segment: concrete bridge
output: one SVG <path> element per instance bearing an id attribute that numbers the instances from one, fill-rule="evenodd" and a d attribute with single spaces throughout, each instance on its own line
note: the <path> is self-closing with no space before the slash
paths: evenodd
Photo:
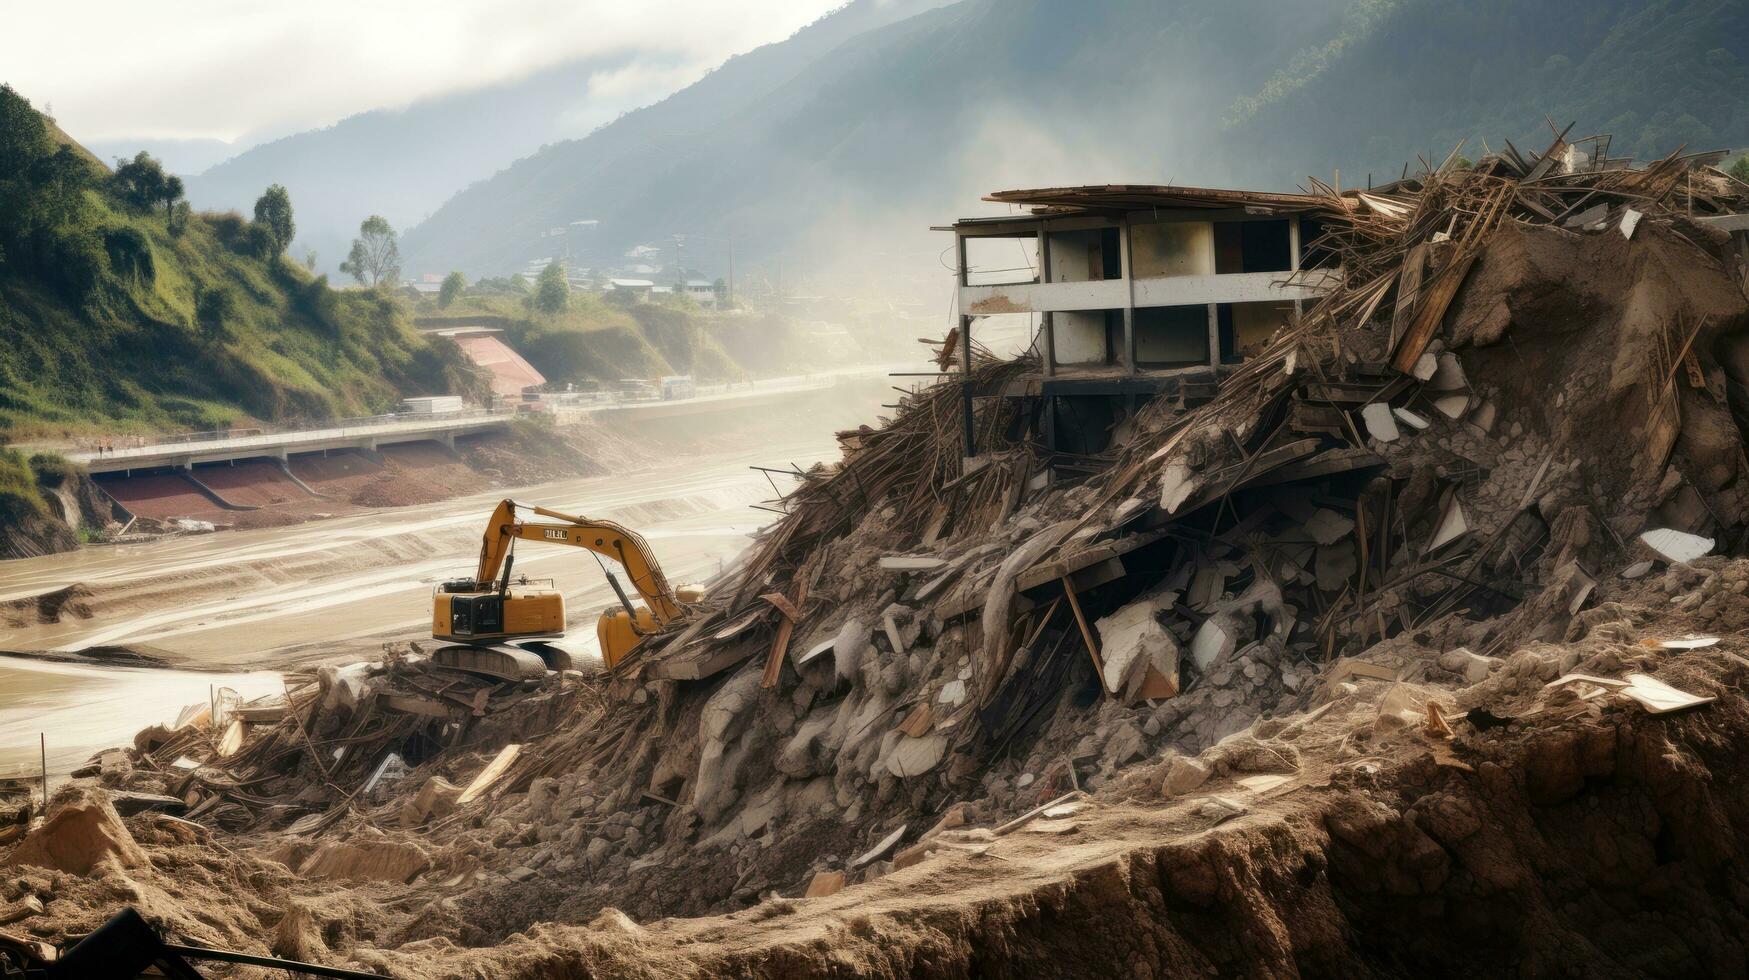
<path id="1" fill-rule="evenodd" d="M 73 452 L 65 456 L 95 474 L 166 467 L 190 469 L 197 464 L 254 458 L 286 458 L 292 455 L 338 449 L 376 449 L 383 445 L 430 440 L 443 442 L 453 447 L 456 438 L 507 427 L 514 413 L 479 410 L 428 416 L 404 415 L 340 421 L 313 429 L 236 435 L 203 432 L 180 440 L 135 447 L 124 447 L 105 452 Z"/>

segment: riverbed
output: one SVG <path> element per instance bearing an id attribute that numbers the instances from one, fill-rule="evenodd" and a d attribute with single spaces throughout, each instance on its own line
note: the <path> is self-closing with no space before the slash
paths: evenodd
<path id="1" fill-rule="evenodd" d="M 483 492 L 427 505 L 381 510 L 282 527 L 171 537 L 137 544 L 93 546 L 67 554 L 0 563 L 0 601 L 77 585 L 87 590 L 88 618 L 69 612 L 58 621 L 0 629 L 0 650 L 75 651 L 96 645 L 136 647 L 161 657 L 175 669 L 138 669 L 0 658 L 0 775 L 37 772 L 39 731 L 47 735 L 50 775 L 64 775 L 102 748 L 128 742 L 140 727 L 173 718 L 184 704 L 205 703 L 214 689 L 227 686 L 246 696 L 279 690 L 282 671 L 369 658 L 386 642 L 429 639 L 429 598 L 436 582 L 471 575 L 487 514 L 503 496 L 624 524 L 644 534 L 674 584 L 703 581 L 728 563 L 774 515 L 764 508 L 791 484 L 750 467 L 802 467 L 838 455 L 830 424 L 798 425 L 788 437 L 754 443 L 726 438 L 717 450 L 668 459 L 631 472 Z M 523 544 L 514 569 L 533 580 L 551 579 L 565 596 L 572 635 L 584 646 L 593 642 L 593 618 L 614 599 L 593 558 L 576 550 Z"/>

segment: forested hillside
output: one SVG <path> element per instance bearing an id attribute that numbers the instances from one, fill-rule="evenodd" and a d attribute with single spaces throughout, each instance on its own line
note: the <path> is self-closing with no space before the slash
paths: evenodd
<path id="1" fill-rule="evenodd" d="M 1475 156 L 1485 140 L 1548 141 L 1546 118 L 1584 133 L 1613 132 L 1617 156 L 1688 143 L 1693 150 L 1749 143 L 1749 0 L 1306 0 L 1289 5 L 1258 0 L 1083 0 L 964 0 L 865 31 L 809 56 L 784 81 L 763 89 L 742 85 L 727 69 L 583 139 L 555 144 L 458 195 L 406 237 L 409 270 L 489 272 L 513 268 L 539 248 L 539 230 L 581 215 L 597 218 L 604 251 L 681 232 L 734 238 L 749 261 L 773 252 L 865 263 L 886 252 L 934 262 L 926 225 L 979 209 L 978 196 L 999 188 L 1042 184 L 1141 181 L 1286 187 L 1340 169 L 1349 183 L 1395 176 L 1419 155 L 1443 154 L 1464 139 Z M 664 124 L 680 106 L 711 104 L 715 114 L 684 127 Z M 649 138 L 672 128 L 685 139 Z"/>
<path id="2" fill-rule="evenodd" d="M 181 197 L 181 183 L 143 155 L 112 173 L 66 138 L 13 89 L 0 89 L 0 440 L 83 431 L 117 432 L 211 427 L 244 417 L 274 419 L 360 414 L 389 409 L 403 393 L 472 390 L 477 383 L 452 343 L 427 343 L 388 296 L 374 291 L 336 291 L 282 256 L 294 224 L 290 209 L 250 221 L 237 214 L 195 214 Z"/>

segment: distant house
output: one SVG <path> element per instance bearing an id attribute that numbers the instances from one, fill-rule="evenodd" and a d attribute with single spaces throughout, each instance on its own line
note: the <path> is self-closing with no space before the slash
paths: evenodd
<path id="1" fill-rule="evenodd" d="M 653 281 L 646 279 L 622 278 L 612 278 L 607 281 L 610 291 L 621 293 L 630 293 L 640 300 L 647 299 L 656 288 Z"/>

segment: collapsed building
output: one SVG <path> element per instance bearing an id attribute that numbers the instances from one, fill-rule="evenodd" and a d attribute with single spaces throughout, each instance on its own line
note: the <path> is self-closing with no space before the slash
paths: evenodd
<path id="1" fill-rule="evenodd" d="M 453 676 L 404 648 L 377 664 L 327 671 L 271 707 L 240 706 L 225 726 L 144 732 L 134 751 L 95 763 L 92 780 L 184 810 L 134 831 L 163 845 L 153 885 L 126 851 L 129 885 L 183 934 L 424 976 L 761 972 L 955 975 L 1105 969 L 1392 973 L 1444 964 L 1598 964 L 1598 972 L 1733 972 L 1749 961 L 1739 941 L 1745 801 L 1707 776 L 1749 739 L 1736 631 L 1749 617 L 1749 470 L 1749 301 L 1745 295 L 1749 189 L 1700 154 L 1634 166 L 1609 156 L 1607 139 L 1559 140 L 1540 154 L 1508 149 L 1362 192 L 1320 184 L 1299 195 L 1137 186 L 998 193 L 1025 214 L 957 222 L 959 322 L 936 349 L 945 378 L 907 396 L 890 420 L 841 434 L 843 461 L 803 473 L 776 520 L 675 628 L 649 637 L 611 672 L 555 671 L 537 681 Z M 89 930 L 115 885 L 85 880 L 89 865 L 4 899 L 55 892 L 66 910 L 35 917 L 44 938 Z M 985 317 L 1039 314 L 1030 353 L 1000 361 L 979 346 Z M 1033 243 L 1018 282 L 981 281 L 979 243 L 1020 236 Z M 214 874 L 203 840 L 230 852 L 224 911 L 178 912 Z M 1429 927 L 1446 916 L 1475 929 L 1461 942 Z M 75 788 L 67 804 L 114 817 Z M 42 861 L 41 829 L 17 846 Z"/>

